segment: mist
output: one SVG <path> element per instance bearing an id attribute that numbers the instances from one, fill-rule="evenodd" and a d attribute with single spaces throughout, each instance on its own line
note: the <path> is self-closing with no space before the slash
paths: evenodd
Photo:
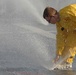
<path id="1" fill-rule="evenodd" d="M 50 24 L 49 25 L 47 21 L 43 19 L 43 10 L 44 10 L 46 6 L 51 6 L 57 9 L 58 10 L 66 5 L 70 4 L 71 3 L 75 3 L 75 0 L 70 1 L 68 0 L 65 4 L 65 0 L 64 1 L 58 0 L 59 1 L 51 0 L 30 0 L 0 0 L 0 66 L 1 68 L 12 67 L 16 68 L 21 67 L 39 68 L 48 68 L 52 67 L 53 63 L 52 62 L 54 58 L 55 54 L 56 46 L 56 29 L 55 25 Z M 61 5 L 60 3 L 61 1 Z"/>

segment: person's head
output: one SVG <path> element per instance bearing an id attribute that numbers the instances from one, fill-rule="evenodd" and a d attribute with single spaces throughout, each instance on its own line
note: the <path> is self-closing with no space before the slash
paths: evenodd
<path id="1" fill-rule="evenodd" d="M 59 15 L 59 13 L 57 12 L 58 11 L 51 7 L 46 7 L 43 13 L 43 18 L 45 19 L 50 23 L 54 24 L 60 20 Z"/>

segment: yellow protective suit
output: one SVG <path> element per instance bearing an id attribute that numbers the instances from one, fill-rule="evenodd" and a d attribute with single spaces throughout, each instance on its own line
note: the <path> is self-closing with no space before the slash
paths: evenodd
<path id="1" fill-rule="evenodd" d="M 60 17 L 60 21 L 56 23 L 57 29 L 57 34 L 56 39 L 57 37 L 57 44 L 56 42 L 57 46 L 57 52 L 56 50 L 57 55 L 61 55 L 63 57 L 61 58 L 66 58 L 65 61 L 69 63 L 72 63 L 76 53 L 76 4 L 73 4 L 69 5 L 65 7 L 59 11 Z"/>

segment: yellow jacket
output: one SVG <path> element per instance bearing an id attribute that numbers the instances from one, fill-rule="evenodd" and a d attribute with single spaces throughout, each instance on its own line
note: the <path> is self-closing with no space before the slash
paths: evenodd
<path id="1" fill-rule="evenodd" d="M 57 40 L 57 44 L 56 42 L 57 46 L 57 52 L 56 50 L 57 55 L 62 55 L 63 53 L 63 52 L 65 45 L 67 48 L 68 46 L 70 50 L 71 48 L 75 50 L 75 52 L 70 51 L 72 52 L 71 55 L 74 56 L 75 56 L 76 50 L 76 4 L 72 4 L 70 5 L 65 7 L 59 11 L 60 17 L 60 21 L 56 23 L 57 29 L 57 35 L 56 36 Z M 67 52 L 66 50 L 65 53 Z"/>

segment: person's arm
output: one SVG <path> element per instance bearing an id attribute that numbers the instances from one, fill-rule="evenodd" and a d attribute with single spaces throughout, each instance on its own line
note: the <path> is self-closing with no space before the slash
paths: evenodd
<path id="1" fill-rule="evenodd" d="M 56 56 L 54 62 L 56 63 L 59 59 L 62 54 L 63 49 L 64 51 L 64 46 L 67 35 L 67 32 L 65 28 L 61 27 L 61 25 L 57 25 L 57 29 L 56 42 Z"/>

